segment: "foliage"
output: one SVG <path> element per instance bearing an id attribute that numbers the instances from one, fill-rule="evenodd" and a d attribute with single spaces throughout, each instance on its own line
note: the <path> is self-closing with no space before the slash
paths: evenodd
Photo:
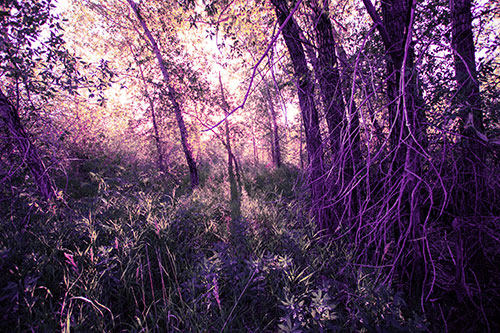
<path id="1" fill-rule="evenodd" d="M 292 165 L 284 165 L 278 168 L 275 168 L 267 165 L 258 167 L 247 175 L 245 181 L 245 189 L 250 196 L 262 196 L 262 195 L 275 198 L 282 197 L 290 199 L 295 197 L 303 189 L 302 176 L 298 168 Z"/>

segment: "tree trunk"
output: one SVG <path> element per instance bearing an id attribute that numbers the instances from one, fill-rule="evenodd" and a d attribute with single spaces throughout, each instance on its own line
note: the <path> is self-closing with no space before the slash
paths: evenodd
<path id="1" fill-rule="evenodd" d="M 137 4 L 132 0 L 127 0 L 137 17 L 143 29 L 146 36 L 151 44 L 152 48 L 160 67 L 167 89 L 167 94 L 173 107 L 180 133 L 181 138 L 181 142 L 190 173 L 191 187 L 194 188 L 199 185 L 198 171 L 196 165 L 188 139 L 188 133 L 184 121 L 181 107 L 177 100 L 177 94 L 171 83 L 169 74 L 165 66 L 165 63 L 158 46 L 155 40 L 140 13 Z"/>
<path id="2" fill-rule="evenodd" d="M 300 124 L 298 129 L 299 135 L 299 149 L 300 165 L 300 169 L 303 170 L 304 170 L 304 159 L 303 140 L 303 135 L 302 124 Z"/>
<path id="3" fill-rule="evenodd" d="M 269 108 L 269 114 L 271 122 L 272 134 L 272 159 L 273 163 L 277 168 L 281 167 L 282 162 L 281 161 L 281 157 L 280 140 L 278 128 L 277 117 L 270 89 L 265 80 L 264 79 L 264 84 L 266 84 L 265 91 L 268 102 Z"/>
<path id="4" fill-rule="evenodd" d="M 422 138 L 424 134 L 420 122 L 423 116 L 418 113 L 423 111 L 417 107 L 418 103 L 414 65 L 414 55 L 412 39 L 415 0 L 390 0 L 382 2 L 383 22 L 378 15 L 370 0 L 362 0 L 381 35 L 388 56 L 386 66 L 388 75 L 387 86 L 388 111 L 391 124 L 390 143 L 391 164 L 389 168 L 389 176 L 386 180 L 386 195 L 391 199 L 387 200 L 398 220 L 393 226 L 395 240 L 399 246 L 398 251 L 412 244 L 407 249 L 411 254 L 395 263 L 393 267 L 399 270 L 401 282 L 410 283 L 405 287 L 411 292 L 419 293 L 423 279 L 422 244 L 419 240 L 423 239 L 421 232 L 421 205 L 420 156 L 418 152 Z M 406 215 L 409 219 L 401 220 Z"/>
<path id="5" fill-rule="evenodd" d="M 484 188 L 481 175 L 485 156 L 485 148 L 478 137 L 478 132 L 484 132 L 483 118 L 479 85 L 475 61 L 475 51 L 472 28 L 471 0 L 450 0 L 452 35 L 452 45 L 454 56 L 455 76 L 457 89 L 453 103 L 459 110 L 460 124 L 460 131 L 462 135 L 461 144 L 462 149 L 459 170 L 459 179 L 463 188 L 455 195 L 456 205 L 460 208 L 458 213 L 465 216 L 480 214 L 484 210 L 479 204 Z M 476 198 L 472 203 L 470 198 Z"/>
<path id="6" fill-rule="evenodd" d="M 347 205 L 351 207 L 350 216 L 353 217 L 359 214 L 359 209 L 361 205 L 360 189 L 356 187 L 354 178 L 362 160 L 360 133 L 360 127 L 359 116 L 354 98 L 353 82 L 354 78 L 354 71 L 348 61 L 348 57 L 342 45 L 338 41 L 338 36 L 332 25 L 333 38 L 335 42 L 335 47 L 338 56 L 337 59 L 340 75 L 340 84 L 342 91 L 346 111 L 345 118 L 347 122 L 347 133 L 348 137 L 346 141 L 348 151 L 344 153 L 348 156 L 344 160 L 344 169 L 352 190 L 348 192 L 350 197 Z"/>
<path id="7" fill-rule="evenodd" d="M 143 71 L 142 66 L 138 60 L 133 50 L 131 45 L 129 43 L 129 47 L 139 69 L 140 75 L 143 82 L 144 89 L 144 94 L 149 103 L 151 112 L 153 128 L 154 133 L 153 136 L 156 145 L 158 157 L 158 167 L 161 172 L 167 172 L 164 164 L 164 158 L 159 131 L 157 123 L 155 108 L 153 99 L 149 93 L 147 87 L 147 83 Z"/>
<path id="8" fill-rule="evenodd" d="M 336 48 L 332 25 L 329 16 L 329 12 L 328 1 L 324 1 L 322 7 L 319 3 L 319 0 L 314 0 L 312 6 L 314 12 L 316 24 L 314 28 L 317 50 L 317 64 L 315 72 L 319 86 L 321 95 L 325 110 L 325 114 L 328 127 L 333 159 L 341 153 L 341 141 L 342 125 L 345 114 L 345 107 L 342 94 L 336 54 Z"/>
<path id="9" fill-rule="evenodd" d="M 402 68 L 405 55 L 405 45 L 406 35 L 405 33 L 408 29 L 407 15 L 408 16 L 411 0 L 390 0 L 382 3 L 382 10 L 383 20 L 390 39 L 390 43 L 385 45 L 386 51 L 390 56 L 387 62 L 387 73 L 388 77 L 387 86 L 387 95 L 389 106 L 389 113 L 393 128 L 391 135 L 391 149 L 397 149 L 404 155 L 403 149 L 399 149 L 402 140 L 406 133 L 403 134 L 404 114 L 403 104 L 404 99 L 409 97 L 405 87 L 400 87 Z M 404 159 L 400 156 L 397 162 L 400 162 Z M 407 60 L 406 66 L 411 65 Z M 407 107 L 412 104 L 406 104 Z"/>
<path id="10" fill-rule="evenodd" d="M 252 139 L 253 153 L 254 165 L 256 166 L 259 164 L 258 151 L 256 139 L 255 134 L 255 125 L 253 121 L 252 124 Z"/>
<path id="11" fill-rule="evenodd" d="M 231 217 L 234 222 L 239 221 L 241 216 L 241 209 L 240 192 L 238 188 L 234 171 L 234 166 L 238 167 L 237 166 L 237 162 L 232 152 L 231 145 L 231 138 L 229 120 L 227 119 L 230 110 L 229 105 L 225 97 L 224 90 L 222 82 L 220 72 L 219 75 L 219 80 L 222 100 L 224 112 L 226 119 L 225 121 L 226 147 L 228 154 L 228 174 L 230 186 L 231 202 Z M 239 179 L 239 172 L 238 177 Z"/>
<path id="12" fill-rule="evenodd" d="M 41 195 L 44 199 L 49 199 L 55 196 L 55 187 L 36 148 L 31 141 L 21 122 L 17 109 L 13 106 L 5 95 L 0 90 L 0 125 L 5 126 L 7 136 L 6 140 L 10 141 L 14 149 L 18 149 L 19 153 L 22 157 L 22 162 L 25 163 L 33 178 L 34 182 L 38 188 Z"/>
<path id="13" fill-rule="evenodd" d="M 352 183 L 356 170 L 356 163 L 360 161 L 361 155 L 359 133 L 359 121 L 354 101 L 351 97 L 350 89 L 346 89 L 346 98 L 349 108 L 345 108 L 343 88 L 345 77 L 341 78 L 338 58 L 339 48 L 336 43 L 334 30 L 329 17 L 329 1 L 323 1 L 323 5 L 319 4 L 319 0 L 313 0 L 312 5 L 316 24 L 314 30 L 317 49 L 317 65 L 313 66 L 320 89 L 320 93 L 324 106 L 329 135 L 332 154 L 332 162 L 342 170 L 340 181 L 334 180 L 335 183 L 344 186 L 351 186 L 344 201 L 349 217 L 357 214 L 359 200 L 357 190 Z M 345 192 L 340 190 L 334 192 Z"/>
<path id="14" fill-rule="evenodd" d="M 311 189 L 312 212 L 315 219 L 320 230 L 332 233 L 335 231 L 338 225 L 338 221 L 332 209 L 329 205 L 330 194 L 325 183 L 325 174 L 323 162 L 323 153 L 318 114 L 316 108 L 313 92 L 313 84 L 306 60 L 304 49 L 300 41 L 301 32 L 299 27 L 293 18 L 292 18 L 285 24 L 290 12 L 284 0 L 270 0 L 274 6 L 279 23 L 283 26 L 282 33 L 292 61 L 297 88 L 300 107 L 305 131 L 306 141 L 306 148 L 308 153 L 309 163 L 309 178 Z"/>
<path id="15" fill-rule="evenodd" d="M 467 126 L 473 126 L 476 130 L 483 131 L 484 129 L 479 86 L 477 71 L 475 61 L 475 51 L 472 28 L 471 0 L 450 0 L 452 32 L 452 46 L 454 54 L 455 75 L 457 86 L 456 102 L 461 103 L 460 108 L 460 117 L 462 121 L 463 130 L 465 131 Z"/>

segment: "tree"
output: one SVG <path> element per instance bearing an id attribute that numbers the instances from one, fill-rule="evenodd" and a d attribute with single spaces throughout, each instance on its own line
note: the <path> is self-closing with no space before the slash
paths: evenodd
<path id="1" fill-rule="evenodd" d="M 2 149 L 2 154 L 12 154 L 8 151 L 14 149 L 18 150 L 19 154 L 22 158 L 21 164 L 26 164 L 32 176 L 34 182 L 37 186 L 43 198 L 49 199 L 55 195 L 55 187 L 50 177 L 43 161 L 37 148 L 33 143 L 21 122 L 18 111 L 10 102 L 0 89 L 0 126 L 5 129 L 5 135 L 2 144 L 8 146 Z M 9 171 L 2 175 L 2 183 L 8 178 L 12 176 Z M 2 162 L 6 163 L 8 158 Z"/>
<path id="2" fill-rule="evenodd" d="M 84 79 L 77 71 L 78 60 L 66 50 L 58 17 L 50 13 L 53 6 L 50 1 L 4 1 L 0 3 L 0 57 L 0 124 L 3 132 L 0 150 L 2 154 L 2 166 L 0 171 L 1 185 L 20 171 L 27 167 L 42 197 L 48 199 L 55 196 L 56 189 L 35 139 L 27 129 L 25 117 L 31 121 L 40 119 L 46 103 L 60 90 L 65 90 L 73 94 Z M 41 35 L 45 28 L 48 36 Z M 28 125 L 36 127 L 33 122 Z"/>
<path id="3" fill-rule="evenodd" d="M 311 4 L 315 22 L 318 22 L 314 26 L 314 33 L 317 51 L 317 64 L 314 66 L 316 77 L 324 107 L 326 119 L 328 127 L 331 146 L 333 156 L 338 156 L 341 151 L 341 131 L 345 117 L 345 109 L 336 54 L 337 53 L 332 25 L 329 16 L 329 2 L 324 0 L 321 5 L 318 0 L 314 0 Z"/>
<path id="4" fill-rule="evenodd" d="M 139 60 L 137 55 L 133 48 L 133 46 L 129 43 L 128 45 L 131 53 L 137 66 L 139 70 L 140 78 L 142 82 L 143 86 L 143 95 L 147 100 L 150 109 L 153 128 L 153 137 L 156 146 L 158 158 L 158 169 L 163 172 L 166 172 L 164 161 L 164 157 L 158 125 L 157 120 L 157 113 L 155 109 L 155 105 L 153 96 L 149 93 L 148 88 L 147 80 L 145 76 L 142 64 Z"/>
<path id="5" fill-rule="evenodd" d="M 274 166 L 278 168 L 282 166 L 282 161 L 280 143 L 280 139 L 278 121 L 278 116 L 275 108 L 273 95 L 272 91 L 276 90 L 279 95 L 279 87 L 270 88 L 271 84 L 268 80 L 263 72 L 259 70 L 259 74 L 262 79 L 262 85 L 263 83 L 262 92 L 264 103 L 268 106 L 262 105 L 263 108 L 267 109 L 268 113 L 270 133 L 271 139 L 271 160 Z M 270 57 L 269 65 L 272 71 L 273 69 L 273 65 Z M 256 61 L 255 57 L 251 57 Z M 275 77 L 272 78 L 275 80 Z"/>
<path id="6" fill-rule="evenodd" d="M 337 54 L 342 54 L 342 46 L 338 46 L 335 37 L 335 32 L 330 17 L 329 1 L 323 1 L 315 0 L 310 3 L 314 23 L 314 38 L 316 49 L 316 54 L 311 50 L 310 55 L 323 104 L 324 112 L 328 129 L 328 133 L 332 155 L 332 164 L 344 171 L 339 173 L 341 180 L 332 179 L 330 187 L 340 184 L 336 189 L 329 189 L 337 193 L 348 193 L 346 200 L 346 207 L 350 216 L 357 214 L 358 191 L 353 184 L 356 167 L 355 163 L 360 161 L 361 157 L 359 134 L 359 121 L 354 100 L 351 95 L 349 88 L 345 89 L 345 97 L 344 93 L 346 70 L 342 74 L 342 78 Z M 340 190 L 341 186 L 350 188 L 346 191 Z M 350 107 L 346 108 L 346 103 Z"/>
<path id="7" fill-rule="evenodd" d="M 302 116 L 306 139 L 306 148 L 308 153 L 309 165 L 308 171 L 311 191 L 312 213 L 320 230 L 332 233 L 336 230 L 339 222 L 334 213 L 332 207 L 328 204 L 330 193 L 326 184 L 323 154 L 322 140 L 320 130 L 319 118 L 313 92 L 314 86 L 308 66 L 304 49 L 300 41 L 301 30 L 293 17 L 293 12 L 290 11 L 285 0 L 272 0 L 271 2 L 275 8 L 276 15 L 282 28 L 282 34 L 292 62 L 295 77 L 300 108 Z"/>
<path id="8" fill-rule="evenodd" d="M 265 86 L 264 91 L 265 96 L 268 102 L 269 117 L 271 122 L 272 134 L 271 144 L 272 150 L 272 160 L 275 166 L 279 168 L 282 164 L 280 144 L 280 138 L 278 129 L 277 116 L 270 88 L 266 81 L 264 81 Z"/>
<path id="9" fill-rule="evenodd" d="M 460 108 L 460 115 L 462 132 L 466 132 L 468 128 L 472 128 L 473 130 L 484 131 L 483 118 L 478 77 L 475 60 L 475 51 L 472 28 L 471 0 L 449 0 L 451 15 L 452 41 L 452 46 L 454 58 L 455 72 L 455 76 L 457 87 L 457 91 L 455 97 L 456 102 Z M 474 141 L 470 143 L 476 148 L 478 153 L 483 150 L 480 145 L 475 144 Z"/>
<path id="10" fill-rule="evenodd" d="M 414 44 L 412 39 L 415 10 L 415 0 L 391 0 L 382 3 L 382 20 L 378 15 L 370 0 L 363 0 L 365 5 L 379 32 L 388 55 L 386 64 L 388 113 L 391 125 L 389 136 L 391 156 L 389 171 L 389 177 L 385 180 L 386 201 L 398 221 L 392 224 L 395 240 L 398 245 L 398 251 L 408 251 L 412 254 L 405 259 L 396 260 L 393 265 L 393 271 L 399 271 L 401 282 L 409 282 L 408 291 L 419 292 L 423 281 L 422 260 L 424 244 L 420 240 L 425 240 L 422 236 L 422 195 L 421 156 L 426 153 L 421 151 L 421 141 L 424 134 L 421 122 L 422 116 L 417 113 L 424 111 L 418 107 L 418 97 L 415 81 L 416 74 L 414 66 Z M 407 249 L 410 238 L 414 240 L 411 247 Z M 403 209 L 404 215 L 400 214 Z"/>
<path id="11" fill-rule="evenodd" d="M 146 36 L 150 43 L 162 73 L 167 89 L 167 94 L 174 110 L 181 137 L 181 141 L 185 157 L 189 168 L 191 181 L 191 187 L 194 188 L 199 185 L 198 171 L 196 165 L 188 139 L 188 133 L 185 124 L 181 107 L 178 101 L 177 93 L 173 85 L 171 84 L 170 75 L 165 66 L 165 62 L 158 46 L 145 21 L 141 15 L 139 7 L 133 0 L 127 0 L 130 6 L 134 12 L 139 22 L 143 29 Z"/>
<path id="12" fill-rule="evenodd" d="M 236 168 L 237 176 L 239 179 L 239 174 L 237 166 L 237 162 L 236 158 L 233 153 L 231 143 L 231 133 L 229 121 L 230 120 L 226 119 L 225 124 L 225 144 L 228 156 L 228 176 L 230 185 L 231 205 L 231 216 L 233 223 L 238 222 L 241 216 L 241 208 L 240 210 L 241 201 L 240 197 L 241 193 L 241 188 L 238 186 L 235 173 L 235 166 Z M 221 76 L 219 72 L 219 82 L 221 93 L 221 99 L 225 117 L 228 117 L 230 108 L 224 93 L 224 87 L 222 82 Z"/>
<path id="13" fill-rule="evenodd" d="M 481 172 L 483 168 L 485 153 L 485 148 L 480 137 L 484 132 L 483 116 L 478 77 L 475 60 L 475 51 L 472 28 L 471 0 L 449 0 L 451 16 L 452 48 L 454 59 L 456 90 L 452 104 L 457 107 L 460 120 L 459 130 L 462 137 L 461 141 L 463 148 L 460 158 L 459 174 L 460 182 L 464 186 L 456 192 L 457 200 L 457 206 L 461 207 L 459 210 L 461 215 L 469 216 L 480 213 L 482 207 L 477 206 L 481 194 L 484 189 Z M 471 197 L 475 197 L 474 203 L 467 202 Z"/>

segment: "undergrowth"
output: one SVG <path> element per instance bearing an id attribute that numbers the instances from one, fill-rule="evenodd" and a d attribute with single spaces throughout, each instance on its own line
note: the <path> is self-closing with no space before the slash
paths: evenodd
<path id="1" fill-rule="evenodd" d="M 2 207 L 3 220 L 0 226 L 0 330 L 18 331 L 109 332 L 114 331 L 229 332 L 414 331 L 427 331 L 426 320 L 407 305 L 403 296 L 375 279 L 376 273 L 372 268 L 355 266 L 346 238 L 327 241 L 317 233 L 296 193 L 301 185 L 295 183 L 296 170 L 265 171 L 253 175 L 242 196 L 240 220 L 231 219 L 229 185 L 220 179 L 209 181 L 192 193 L 168 184 L 163 176 L 153 172 L 141 172 L 121 167 L 103 167 L 96 163 L 75 168 L 64 196 L 53 202 L 41 203 L 32 192 L 14 198 L 10 207 Z"/>

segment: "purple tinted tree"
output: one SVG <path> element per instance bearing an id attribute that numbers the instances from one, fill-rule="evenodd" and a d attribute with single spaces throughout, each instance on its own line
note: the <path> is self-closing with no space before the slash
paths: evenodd
<path id="1" fill-rule="evenodd" d="M 31 180 L 37 187 L 42 197 L 48 199 L 55 196 L 56 189 L 45 164 L 42 151 L 38 145 L 37 138 L 27 129 L 28 125 L 33 128 L 41 128 L 43 124 L 36 123 L 41 117 L 46 102 L 50 100 L 59 89 L 74 93 L 79 85 L 84 79 L 77 71 L 78 60 L 65 49 L 59 19 L 50 12 L 53 7 L 50 1 L 4 1 L 0 3 L 0 71 L 0 120 L 1 134 L 0 150 L 1 154 L 0 185 L 4 185 L 8 181 L 19 175 L 21 171 L 27 169 L 31 175 Z M 41 35 L 44 29 L 48 33 L 48 37 Z"/>
<path id="2" fill-rule="evenodd" d="M 241 216 L 241 202 L 240 198 L 241 190 L 238 186 L 236 179 L 235 170 L 238 171 L 237 165 L 237 161 L 233 153 L 231 143 L 231 131 L 230 126 L 229 119 L 226 119 L 225 124 L 225 146 L 227 151 L 228 157 L 228 176 L 230 185 L 231 203 L 231 217 L 233 222 L 237 222 Z M 224 88 L 221 77 L 219 72 L 219 81 L 221 94 L 221 98 L 222 106 L 224 110 L 224 114 L 227 118 L 230 111 L 229 103 L 228 103 L 225 95 Z M 238 175 L 239 178 L 239 172 Z"/>
<path id="3" fill-rule="evenodd" d="M 340 173 L 341 180 L 330 180 L 330 191 L 338 193 L 348 193 L 345 203 L 346 208 L 350 216 L 357 214 L 358 191 L 352 183 L 355 171 L 355 161 L 360 161 L 361 157 L 359 135 L 358 131 L 359 123 L 354 101 L 350 99 L 351 93 L 346 89 L 346 97 L 344 94 L 337 54 L 341 53 L 335 39 L 335 32 L 330 17 L 329 1 L 314 0 L 310 4 L 315 24 L 313 31 L 316 53 L 311 49 L 309 52 L 320 93 L 327 125 L 333 165 L 344 171 Z M 345 192 L 333 184 L 342 184 L 350 189 Z M 345 99 L 350 107 L 346 110 Z"/>
<path id="4" fill-rule="evenodd" d="M 314 35 L 317 51 L 317 63 L 314 67 L 322 101 L 324 106 L 326 121 L 327 122 L 331 148 L 333 156 L 337 156 L 341 149 L 341 131 L 345 113 L 345 109 L 341 86 L 336 53 L 336 48 L 332 25 L 329 16 L 329 6 L 328 1 L 324 1 L 320 5 L 319 0 L 311 1 L 312 10 L 314 14 L 314 19 L 317 23 L 314 27 Z"/>
<path id="5" fill-rule="evenodd" d="M 300 40 L 302 34 L 301 30 L 284 0 L 272 0 L 271 2 L 275 8 L 276 15 L 282 28 L 282 34 L 292 62 L 303 123 L 305 131 L 307 154 L 308 152 L 309 166 L 308 171 L 311 191 L 312 213 L 320 230 L 326 231 L 331 233 L 335 231 L 339 223 L 338 217 L 336 217 L 332 208 L 329 204 L 330 194 L 326 181 L 322 141 L 320 130 L 319 118 L 314 97 L 314 83 L 310 72 L 308 66 L 303 46 Z"/>
<path id="6" fill-rule="evenodd" d="M 282 163 L 280 144 L 279 128 L 277 120 L 277 115 L 274 104 L 270 88 L 266 81 L 264 81 L 265 86 L 264 89 L 264 93 L 267 100 L 269 108 L 268 108 L 271 126 L 272 132 L 271 130 L 272 135 L 271 142 L 271 149 L 272 161 L 275 167 L 281 167 Z"/>
<path id="7" fill-rule="evenodd" d="M 197 168 L 188 139 L 188 134 L 184 120 L 181 106 L 178 101 L 177 93 L 173 85 L 171 84 L 170 75 L 166 68 L 164 59 L 156 41 L 140 13 L 139 6 L 132 0 L 127 0 L 130 6 L 133 10 L 143 30 L 146 37 L 150 43 L 167 87 L 167 94 L 174 111 L 179 129 L 181 138 L 181 142 L 186 160 L 189 168 L 191 183 L 191 188 L 196 188 L 199 184 L 199 180 Z"/>
<path id="8" fill-rule="evenodd" d="M 455 71 L 456 89 L 452 103 L 457 108 L 460 121 L 459 131 L 462 136 L 461 142 L 462 150 L 459 162 L 459 182 L 463 185 L 455 192 L 456 204 L 460 215 L 467 216 L 481 214 L 480 200 L 484 189 L 481 172 L 484 167 L 485 148 L 480 137 L 484 130 L 480 91 L 475 59 L 475 51 L 472 28 L 471 0 L 449 0 L 451 18 L 452 44 Z M 475 198 L 472 203 L 469 198 Z"/>
<path id="9" fill-rule="evenodd" d="M 424 111 L 418 105 L 419 98 L 416 87 L 416 71 L 414 67 L 414 44 L 412 40 L 416 4 L 414 0 L 392 0 L 381 2 L 382 19 L 378 14 L 370 0 L 363 0 L 366 8 L 380 34 L 388 56 L 386 62 L 386 91 L 387 107 L 390 124 L 389 141 L 389 163 L 388 174 L 384 184 L 385 202 L 395 221 L 391 222 L 398 253 L 407 252 L 394 262 L 392 271 L 400 273 L 400 280 L 411 283 L 407 288 L 413 292 L 419 292 L 423 278 L 421 269 L 423 252 L 422 237 L 422 217 L 421 211 L 423 199 L 422 194 L 421 156 L 425 154 L 422 150 L 422 142 L 424 133 L 421 121 L 424 116 L 418 113 Z M 384 225 L 385 229 L 390 225 Z"/>
<path id="10" fill-rule="evenodd" d="M 0 90 L 0 125 L 2 128 L 2 132 L 6 132 L 2 136 L 2 163 L 8 164 L 9 156 L 13 155 L 16 150 L 22 158 L 21 165 L 25 164 L 32 176 L 33 181 L 38 188 L 40 193 L 45 199 L 49 199 L 55 195 L 55 187 L 50 177 L 43 161 L 37 148 L 26 131 L 20 119 L 18 110 Z M 8 178 L 13 176 L 13 171 L 2 170 L 2 175 L 1 183 L 3 184 Z"/>

